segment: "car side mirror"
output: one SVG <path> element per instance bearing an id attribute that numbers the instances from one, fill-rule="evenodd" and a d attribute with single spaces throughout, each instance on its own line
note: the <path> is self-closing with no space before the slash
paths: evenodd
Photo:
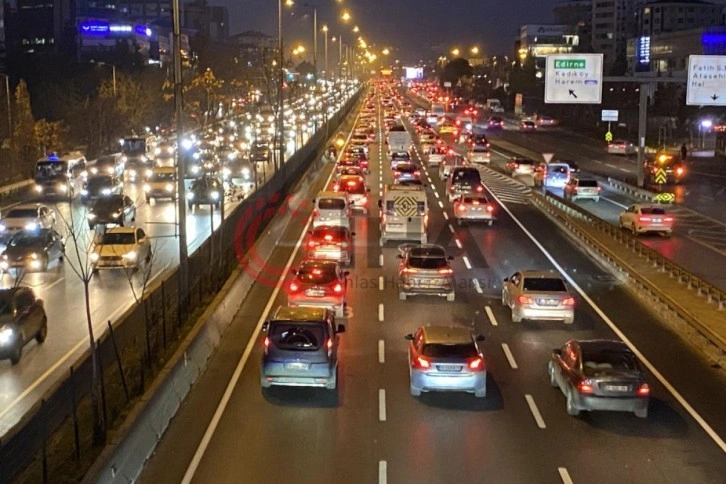
<path id="1" fill-rule="evenodd" d="M 269 323 L 268 321 L 264 321 L 261 328 L 262 331 L 267 332 L 269 329 Z"/>
<path id="2" fill-rule="evenodd" d="M 555 348 L 557 349 L 553 349 L 553 354 L 555 354 L 559 356 L 563 355 L 562 354 L 562 352 L 560 348 Z"/>
<path id="3" fill-rule="evenodd" d="M 480 334 L 476 336 L 475 340 L 478 342 L 486 341 L 485 340 L 485 336 Z"/>
<path id="4" fill-rule="evenodd" d="M 508 282 L 509 280 L 509 278 L 505 278 L 504 277 L 503 282 Z"/>
<path id="5" fill-rule="evenodd" d="M 345 325 L 343 324 L 338 324 L 336 329 L 337 333 L 344 333 L 346 330 Z"/>
<path id="6" fill-rule="evenodd" d="M 408 334 L 403 337 L 407 340 L 413 341 L 412 340 L 414 339 L 413 334 Z"/>

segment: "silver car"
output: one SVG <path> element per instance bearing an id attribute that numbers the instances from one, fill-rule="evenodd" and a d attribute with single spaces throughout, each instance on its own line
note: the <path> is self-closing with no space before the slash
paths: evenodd
<path id="1" fill-rule="evenodd" d="M 400 300 L 406 300 L 407 296 L 416 295 L 435 295 L 445 297 L 450 302 L 455 300 L 455 283 L 452 269 L 449 262 L 454 257 L 448 256 L 442 246 L 431 244 L 403 244 L 398 247 L 399 253 L 397 257 L 402 260 L 399 265 L 399 272 L 398 287 Z"/>
<path id="2" fill-rule="evenodd" d="M 639 418 L 647 418 L 650 393 L 649 385 L 635 355 L 623 342 L 615 340 L 570 340 L 560 349 L 555 349 L 548 364 L 549 379 L 552 386 L 561 390 L 566 398 L 567 413 L 576 417 L 582 411 L 618 411 L 633 412 Z"/>
<path id="3" fill-rule="evenodd" d="M 486 397 L 486 384 L 487 376 L 484 356 L 477 343 L 484 340 L 483 335 L 474 336 L 466 327 L 446 326 L 422 326 L 415 333 L 405 336 L 410 342 L 408 352 L 410 380 L 410 392 L 412 396 L 420 396 L 421 392 L 440 391 L 452 391 L 472 393 L 478 398 Z"/>
<path id="4" fill-rule="evenodd" d="M 34 230 L 51 228 L 55 222 L 55 215 L 53 210 L 45 205 L 32 203 L 21 204 L 11 208 L 5 213 L 0 223 L 0 233 L 8 233 L 23 230 L 34 231 Z"/>
<path id="5" fill-rule="evenodd" d="M 560 320 L 567 324 L 573 324 L 574 318 L 575 298 L 569 293 L 566 285 L 561 276 L 554 272 L 532 271 L 518 271 L 508 278 L 504 279 L 502 291 L 502 304 L 510 308 L 512 322 L 517 323 L 524 319 L 537 320 Z"/>
<path id="6" fill-rule="evenodd" d="M 454 203 L 454 217 L 461 226 L 466 222 L 487 222 L 490 227 L 493 223 L 494 219 L 494 205 L 483 195 L 467 194 L 456 199 Z"/>
<path id="7" fill-rule="evenodd" d="M 266 388 L 273 386 L 301 386 L 322 387 L 332 390 L 337 388 L 337 379 L 339 334 L 346 332 L 343 324 L 336 325 L 332 311 L 319 307 L 300 308 L 283 306 L 278 309 L 270 320 L 264 323 L 262 328 L 266 333 L 262 343 L 264 351 L 261 364 L 261 387 Z"/>

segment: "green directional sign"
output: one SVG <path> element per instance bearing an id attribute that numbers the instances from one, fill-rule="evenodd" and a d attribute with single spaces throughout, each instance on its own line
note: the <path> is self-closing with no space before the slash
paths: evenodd
<path id="1" fill-rule="evenodd" d="M 605 138 L 606 142 L 611 142 L 613 140 L 613 136 L 611 132 L 609 131 L 605 134 Z"/>
<path id="2" fill-rule="evenodd" d="M 667 180 L 667 175 L 665 169 L 661 168 L 660 168 L 656 171 L 654 179 L 657 184 L 665 184 Z"/>
<path id="3" fill-rule="evenodd" d="M 554 62 L 554 67 L 557 69 L 586 69 L 586 59 L 556 59 Z"/>
<path id="4" fill-rule="evenodd" d="M 675 200 L 675 193 L 667 192 L 662 192 L 664 193 L 659 193 L 655 194 L 654 199 L 654 201 L 661 203 L 673 203 Z"/>

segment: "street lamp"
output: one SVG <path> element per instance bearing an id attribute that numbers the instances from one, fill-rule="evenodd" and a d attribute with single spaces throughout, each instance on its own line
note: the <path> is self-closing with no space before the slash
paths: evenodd
<path id="1" fill-rule="evenodd" d="M 276 165 L 276 170 L 280 168 L 284 160 L 285 147 L 284 146 L 284 117 L 283 113 L 284 103 L 283 95 L 284 79 L 284 61 L 283 38 L 283 23 L 282 19 L 283 5 L 283 0 L 278 0 L 278 49 L 279 53 L 278 70 L 278 104 L 277 108 L 278 124 L 277 134 L 276 138 L 279 138 L 279 146 L 278 159 Z M 295 3 L 291 0 L 284 0 L 284 5 L 290 7 Z M 274 148 L 274 140 L 273 142 L 273 150 Z"/>
<path id="2" fill-rule="evenodd" d="M 324 34 L 324 65 L 326 77 L 328 76 L 328 29 L 327 25 L 322 26 L 322 30 Z"/>
<path id="3" fill-rule="evenodd" d="M 0 75 L 4 76 L 5 80 L 5 84 L 7 107 L 7 111 L 8 133 L 8 138 L 12 137 L 12 120 L 11 101 L 10 94 L 9 75 L 4 73 L 0 73 Z"/>
<path id="4" fill-rule="evenodd" d="M 702 137 L 701 141 L 701 148 L 705 150 L 705 141 L 706 133 L 711 129 L 713 125 L 713 121 L 710 119 L 704 119 L 699 124 Z"/>
<path id="5" fill-rule="evenodd" d="M 460 54 L 460 50 L 457 48 L 453 48 L 451 52 L 454 57 L 458 57 Z"/>
<path id="6" fill-rule="evenodd" d="M 350 21 L 352 17 L 348 11 L 344 11 L 341 15 L 341 19 L 345 22 L 346 22 Z"/>
<path id="7" fill-rule="evenodd" d="M 382 52 L 383 55 L 388 56 L 390 53 L 390 49 L 386 48 L 384 48 Z"/>
<path id="8" fill-rule="evenodd" d="M 471 48 L 470 51 L 472 55 L 476 55 L 479 54 L 479 48 L 476 46 L 475 46 Z"/>
<path id="9" fill-rule="evenodd" d="M 358 33 L 360 30 L 358 26 L 357 25 L 353 27 L 353 31 L 354 33 Z"/>

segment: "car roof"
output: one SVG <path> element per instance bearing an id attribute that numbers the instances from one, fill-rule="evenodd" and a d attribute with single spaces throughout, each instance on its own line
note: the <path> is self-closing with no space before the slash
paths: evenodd
<path id="1" fill-rule="evenodd" d="M 525 270 L 523 270 L 518 272 L 520 272 L 524 278 L 557 278 L 562 279 L 562 277 L 559 273 L 552 271 Z"/>
<path id="2" fill-rule="evenodd" d="M 325 320 L 327 316 L 327 309 L 322 307 L 302 307 L 279 306 L 270 321 L 290 321 L 313 322 L 317 322 Z"/>
<path id="3" fill-rule="evenodd" d="M 471 330 L 465 327 L 458 326 L 438 325 L 434 325 L 430 326 L 423 326 L 422 328 L 424 341 L 425 344 L 450 344 L 473 343 L 473 339 Z"/>
<path id="4" fill-rule="evenodd" d="M 617 340 L 597 339 L 592 340 L 571 340 L 574 342 L 580 347 L 583 353 L 587 353 L 588 351 L 600 351 L 604 350 L 617 351 L 622 351 L 632 353 L 629 347 L 624 342 Z"/>
<path id="5" fill-rule="evenodd" d="M 111 227 L 113 228 L 108 228 L 106 229 L 106 233 L 135 233 L 138 227 Z"/>

